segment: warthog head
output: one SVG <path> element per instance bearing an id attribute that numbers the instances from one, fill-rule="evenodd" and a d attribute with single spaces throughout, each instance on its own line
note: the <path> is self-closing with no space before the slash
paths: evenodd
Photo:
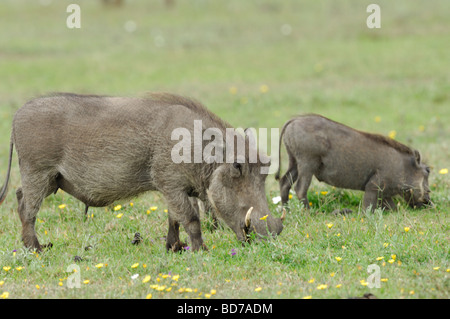
<path id="1" fill-rule="evenodd" d="M 236 234 L 239 241 L 246 241 L 250 233 L 254 232 L 259 235 L 266 236 L 272 235 L 273 236 L 280 234 L 283 228 L 282 222 L 285 217 L 277 218 L 273 217 L 269 209 L 265 192 L 265 181 L 268 174 L 261 173 L 261 163 L 241 163 L 236 162 L 223 164 L 214 171 L 208 191 L 208 199 L 216 210 L 218 214 Z"/>
<path id="2" fill-rule="evenodd" d="M 406 170 L 406 178 L 403 197 L 408 203 L 410 207 L 415 208 L 419 208 L 427 205 L 431 206 L 435 205 L 431 202 L 430 195 L 430 190 L 428 180 L 430 169 L 428 166 L 421 162 L 421 156 L 419 151 L 415 150 L 414 153 L 414 157 L 407 163 L 405 165 L 411 168 Z"/>

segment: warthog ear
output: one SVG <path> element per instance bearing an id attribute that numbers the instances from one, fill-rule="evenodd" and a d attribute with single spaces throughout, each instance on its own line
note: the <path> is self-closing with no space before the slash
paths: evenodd
<path id="1" fill-rule="evenodd" d="M 421 155 L 419 151 L 418 150 L 414 150 L 414 155 L 416 163 L 419 165 L 421 164 Z"/>

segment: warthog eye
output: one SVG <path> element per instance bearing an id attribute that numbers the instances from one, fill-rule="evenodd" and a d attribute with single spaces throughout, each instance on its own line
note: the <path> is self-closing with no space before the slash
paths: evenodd
<path id="1" fill-rule="evenodd" d="M 242 176 L 242 167 L 240 163 L 234 162 L 233 165 L 234 168 L 239 170 L 239 171 Z"/>

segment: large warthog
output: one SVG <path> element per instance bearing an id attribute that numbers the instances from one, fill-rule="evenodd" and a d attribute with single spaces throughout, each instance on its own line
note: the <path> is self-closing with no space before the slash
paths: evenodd
<path id="1" fill-rule="evenodd" d="M 241 154 L 240 160 L 219 162 L 209 161 L 175 163 L 172 159 L 174 145 L 180 142 L 172 138 L 172 132 L 180 127 L 184 131 L 192 134 L 194 120 L 201 121 L 201 133 L 210 128 L 221 131 L 225 137 L 225 130 L 231 126 L 209 111 L 201 104 L 190 99 L 170 94 L 154 94 L 144 98 L 92 96 L 63 93 L 31 100 L 17 111 L 13 119 L 7 179 L 0 193 L 0 201 L 4 200 L 10 173 L 14 145 L 18 155 L 22 186 L 16 190 L 19 216 L 22 223 L 22 238 L 26 247 L 41 249 L 35 230 L 36 216 L 44 198 L 61 189 L 83 202 L 87 206 L 100 207 L 109 205 L 118 200 L 130 198 L 147 191 L 160 191 L 167 201 L 169 226 L 166 244 L 167 250 L 179 251 L 184 245 L 179 238 L 180 223 L 189 235 L 191 248 L 195 250 L 206 247 L 203 242 L 198 211 L 191 205 L 190 197 L 196 197 L 209 203 L 218 215 L 236 233 L 238 240 L 245 241 L 251 231 L 264 236 L 279 234 L 282 230 L 282 219 L 271 216 L 265 194 L 265 176 L 260 169 L 264 165 L 259 158 L 254 164 Z M 247 150 L 252 147 L 248 137 L 236 134 L 234 140 L 243 139 Z M 189 152 L 196 150 L 199 145 L 189 145 Z M 224 143 L 223 152 L 231 145 Z M 200 148 L 207 144 L 203 141 Z M 267 219 L 259 219 L 267 215 Z"/>
<path id="2" fill-rule="evenodd" d="M 280 136 L 280 144 L 283 139 L 289 158 L 289 168 L 280 181 L 280 167 L 275 177 L 279 181 L 282 203 L 288 202 L 290 188 L 296 181 L 295 190 L 298 198 L 303 201 L 305 207 L 309 208 L 307 192 L 313 176 L 319 180 L 337 187 L 364 191 L 363 208 L 373 208 L 380 207 L 390 209 L 396 208 L 392 197 L 399 195 L 403 197 L 411 207 L 421 207 L 431 203 L 429 193 L 428 178 L 430 171 L 429 167 L 422 163 L 420 153 L 388 137 L 359 131 L 321 116 L 312 114 L 298 117 L 290 120 L 283 126 Z"/>

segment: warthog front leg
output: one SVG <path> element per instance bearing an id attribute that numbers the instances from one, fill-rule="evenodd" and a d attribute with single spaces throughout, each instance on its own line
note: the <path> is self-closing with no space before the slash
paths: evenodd
<path id="1" fill-rule="evenodd" d="M 172 192 L 171 196 L 165 198 L 172 198 L 169 202 L 169 207 L 168 211 L 169 215 L 169 227 L 166 245 L 167 250 L 179 251 L 184 245 L 179 238 L 179 224 L 181 223 L 188 234 L 191 242 L 191 246 L 192 250 L 207 249 L 203 242 L 199 215 L 192 205 L 187 194 L 182 193 L 175 197 Z"/>
<path id="2" fill-rule="evenodd" d="M 169 217 L 168 219 L 169 223 L 168 234 L 166 240 L 166 249 L 169 250 L 176 252 L 182 250 L 186 245 L 186 243 L 181 242 L 179 238 L 179 230 L 180 224 L 176 221 L 173 220 L 170 216 L 171 214 L 169 209 L 168 215 L 169 213 Z"/>
<path id="3" fill-rule="evenodd" d="M 365 186 L 364 192 L 365 190 L 365 192 L 363 200 L 363 207 L 366 211 L 370 206 L 371 212 L 372 212 L 378 207 L 382 204 L 383 189 L 381 188 L 380 184 L 380 179 L 378 175 L 374 174 L 369 180 Z"/>

